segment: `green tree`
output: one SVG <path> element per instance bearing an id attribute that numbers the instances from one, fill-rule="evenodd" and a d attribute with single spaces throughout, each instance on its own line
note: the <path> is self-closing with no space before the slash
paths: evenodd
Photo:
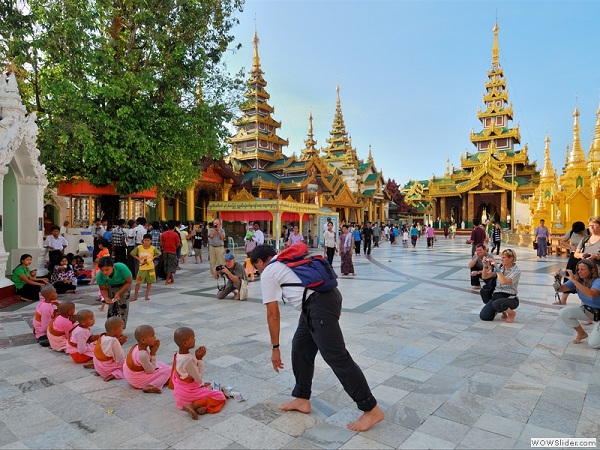
<path id="1" fill-rule="evenodd" d="M 239 100 L 243 73 L 229 75 L 223 61 L 223 56 L 233 43 L 232 29 L 237 23 L 235 13 L 241 10 L 244 0 L 29 0 L 28 4 L 15 1 L 1 0 L 0 50 L 3 59 L 12 61 L 18 66 L 23 98 L 29 109 L 37 111 L 40 130 L 38 145 L 51 178 L 57 181 L 81 176 L 96 186 L 116 182 L 119 193 L 128 194 L 157 186 L 160 192 L 171 194 L 185 190 L 199 177 L 198 163 L 203 156 L 221 157 L 225 150 L 225 139 L 230 135 L 226 127 Z"/>

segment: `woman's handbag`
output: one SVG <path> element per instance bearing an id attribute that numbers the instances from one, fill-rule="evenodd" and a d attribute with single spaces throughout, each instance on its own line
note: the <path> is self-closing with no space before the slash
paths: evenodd
<path id="1" fill-rule="evenodd" d="M 536 250 L 538 249 L 538 245 L 537 241 L 534 241 L 533 244 L 533 249 Z"/>
<path id="2" fill-rule="evenodd" d="M 584 313 L 589 319 L 595 321 L 593 322 L 600 321 L 600 310 L 584 304 L 582 306 Z"/>

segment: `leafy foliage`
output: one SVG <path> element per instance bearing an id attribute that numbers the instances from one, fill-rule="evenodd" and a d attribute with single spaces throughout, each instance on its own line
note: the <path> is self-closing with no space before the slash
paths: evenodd
<path id="1" fill-rule="evenodd" d="M 224 142 L 229 133 L 226 127 L 240 98 L 243 74 L 229 75 L 223 62 L 223 56 L 233 42 L 231 30 L 237 22 L 234 14 L 242 8 L 243 0 L 33 0 L 27 4 L 6 0 L 0 0 L 0 19 L 3 23 L 0 41 L 0 57 L 17 65 L 22 96 L 29 110 L 36 110 L 40 129 L 39 140 L 42 161 L 55 181 L 81 176 L 96 186 L 116 182 L 120 194 L 128 194 L 157 186 L 160 192 L 169 194 L 180 192 L 192 185 L 199 175 L 198 163 L 203 156 L 220 157 L 225 150 Z"/>

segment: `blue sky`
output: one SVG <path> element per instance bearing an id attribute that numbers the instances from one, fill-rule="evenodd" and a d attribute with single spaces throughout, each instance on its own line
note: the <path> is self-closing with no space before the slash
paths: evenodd
<path id="1" fill-rule="evenodd" d="M 460 167 L 460 152 L 476 150 L 469 140 L 470 130 L 480 131 L 482 127 L 476 116 L 478 107 L 483 107 L 484 82 L 492 61 L 493 27 L 497 17 L 499 27 L 500 63 L 504 70 L 514 113 L 514 124 L 520 124 L 521 146 L 528 143 L 530 159 L 542 166 L 546 133 L 550 135 L 552 163 L 559 173 L 565 163 L 566 148 L 573 140 L 573 110 L 579 108 L 582 147 L 587 155 L 594 132 L 600 100 L 600 2 L 594 0 L 546 1 L 524 0 L 517 1 L 345 0 L 298 1 L 286 0 L 247 0 L 234 34 L 244 47 L 235 54 L 229 53 L 226 62 L 231 71 L 251 68 L 255 24 L 260 39 L 259 52 L 275 119 L 283 123 L 278 135 L 289 140 L 285 154 L 300 153 L 307 135 L 309 113 L 314 115 L 314 135 L 319 147 L 325 146 L 333 122 L 338 82 L 345 124 L 360 158 L 366 159 L 371 144 L 375 164 L 385 177 L 404 185 L 409 179 L 426 179 L 444 174 L 447 157 L 455 167 Z"/>

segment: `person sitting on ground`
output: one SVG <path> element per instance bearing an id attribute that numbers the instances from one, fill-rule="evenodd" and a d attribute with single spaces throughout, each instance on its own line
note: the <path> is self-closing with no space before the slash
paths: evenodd
<path id="1" fill-rule="evenodd" d="M 99 335 L 91 335 L 91 327 L 95 324 L 95 320 L 93 312 L 87 309 L 82 309 L 77 314 L 78 325 L 72 329 L 67 340 L 66 353 L 70 355 L 74 362 L 78 364 L 84 364 L 84 368 L 94 368 L 92 360 L 94 353 L 94 347 Z"/>
<path id="2" fill-rule="evenodd" d="M 39 344 L 44 347 L 49 347 L 50 345 L 47 335 L 48 326 L 57 314 L 59 304 L 56 300 L 57 294 L 55 289 L 52 285 L 48 284 L 41 288 L 40 295 L 40 300 L 34 313 L 33 323 L 34 333 Z"/>
<path id="3" fill-rule="evenodd" d="M 84 240 L 85 239 L 80 239 L 78 245 L 77 245 L 75 254 L 83 258 L 85 257 L 89 257 L 91 254 L 87 245 Z"/>
<path id="4" fill-rule="evenodd" d="M 502 317 L 506 323 L 512 323 L 516 315 L 514 310 L 519 306 L 518 291 L 518 285 L 521 273 L 520 269 L 515 264 L 517 259 L 516 252 L 510 249 L 506 249 L 501 254 L 501 265 L 499 268 L 496 262 L 488 259 L 484 264 L 482 278 L 486 281 L 486 285 L 494 282 L 493 278 L 495 278 L 495 286 L 490 297 L 488 291 L 481 290 L 480 294 L 485 305 L 480 312 L 480 319 L 486 321 L 492 321 L 498 313 L 502 313 Z"/>
<path id="5" fill-rule="evenodd" d="M 569 258 L 566 265 L 566 269 L 569 269 L 575 273 L 577 264 L 581 260 L 575 257 L 575 252 L 580 242 L 589 235 L 584 222 L 579 221 L 572 223 L 572 229 L 561 238 L 558 244 L 561 247 L 569 250 Z M 568 297 L 570 293 L 577 293 L 574 289 L 573 291 L 567 291 L 563 292 L 561 298 L 553 303 L 553 305 L 565 305 Z M 569 280 L 565 276 L 564 283 L 565 283 Z"/>
<path id="6" fill-rule="evenodd" d="M 33 271 L 29 268 L 32 262 L 32 256 L 29 254 L 23 254 L 20 258 L 20 263 L 14 270 L 12 274 L 11 279 L 15 287 L 15 294 L 21 297 L 21 301 L 29 302 L 38 301 L 41 287 L 50 281 L 46 278 L 38 278 L 33 275 Z"/>
<path id="7" fill-rule="evenodd" d="M 161 361 L 157 361 L 156 354 L 160 345 L 160 340 L 156 338 L 154 328 L 148 325 L 141 325 L 136 328 L 135 333 L 135 337 L 137 344 L 133 346 L 127 354 L 126 361 L 123 367 L 124 376 L 131 386 L 137 389 L 141 389 L 145 393 L 161 393 L 163 388 L 170 378 L 171 372 L 171 367 Z"/>
<path id="8" fill-rule="evenodd" d="M 84 259 L 80 256 L 75 256 L 74 261 L 72 264 L 77 281 L 78 285 L 81 284 L 90 284 L 92 277 L 92 271 L 85 268 L 85 263 Z"/>
<path id="9" fill-rule="evenodd" d="M 75 293 L 77 287 L 74 283 L 75 277 L 75 273 L 73 267 L 69 264 L 67 256 L 63 256 L 59 264 L 55 266 L 50 278 L 50 282 L 54 287 L 58 295 L 61 295 L 67 293 Z"/>
<path id="10" fill-rule="evenodd" d="M 94 349 L 94 355 L 93 359 L 94 367 L 99 376 L 106 382 L 116 379 L 124 379 L 123 366 L 125 360 L 125 353 L 122 346 L 127 340 L 127 336 L 123 335 L 124 323 L 119 317 L 111 317 L 105 321 L 105 334 L 100 335 Z"/>
<path id="11" fill-rule="evenodd" d="M 494 260 L 493 256 L 488 252 L 486 246 L 483 244 L 477 244 L 476 247 L 475 253 L 472 259 L 469 263 L 468 266 L 470 270 L 471 282 L 471 287 L 475 290 L 479 290 L 481 286 L 481 282 L 484 264 L 483 261 L 485 257 L 490 260 Z"/>
<path id="12" fill-rule="evenodd" d="M 225 254 L 225 265 L 218 270 L 218 274 L 227 280 L 223 289 L 219 289 L 217 296 L 218 299 L 225 299 L 230 293 L 234 293 L 233 300 L 240 300 L 240 295 L 239 290 L 241 286 L 242 279 L 245 279 L 245 271 L 242 264 L 236 263 L 234 254 L 230 252 Z"/>
<path id="13" fill-rule="evenodd" d="M 578 335 L 571 342 L 578 345 L 583 340 L 589 337 L 588 344 L 591 348 L 600 348 L 600 321 L 595 322 L 592 330 L 589 335 L 582 327 L 579 321 L 587 321 L 590 319 L 595 320 L 593 312 L 600 309 L 600 280 L 597 266 L 593 260 L 582 260 L 577 263 L 576 270 L 576 274 L 570 269 L 566 269 L 566 277 L 568 281 L 560 286 L 558 292 L 567 292 L 575 289 L 579 297 L 582 302 L 582 306 L 568 306 L 560 309 L 559 316 L 567 329 L 574 329 Z"/>
<path id="14" fill-rule="evenodd" d="M 58 314 L 49 324 L 47 330 L 47 337 L 51 348 L 56 351 L 63 352 L 66 350 L 67 342 L 70 332 L 76 324 L 75 308 L 75 304 L 70 301 L 60 302 L 58 310 Z"/>
<path id="15" fill-rule="evenodd" d="M 207 412 L 212 414 L 217 413 L 222 409 L 226 402 L 226 398 L 223 392 L 210 389 L 210 383 L 203 383 L 204 367 L 204 361 L 202 360 L 206 353 L 206 346 L 199 346 L 192 355 L 189 351 L 195 347 L 195 335 L 192 329 L 185 327 L 179 327 L 174 334 L 174 340 L 179 349 L 174 356 L 172 368 L 171 381 L 169 387 L 173 389 L 173 395 L 177 406 L 180 410 L 184 410 L 195 420 L 201 415 Z"/>

